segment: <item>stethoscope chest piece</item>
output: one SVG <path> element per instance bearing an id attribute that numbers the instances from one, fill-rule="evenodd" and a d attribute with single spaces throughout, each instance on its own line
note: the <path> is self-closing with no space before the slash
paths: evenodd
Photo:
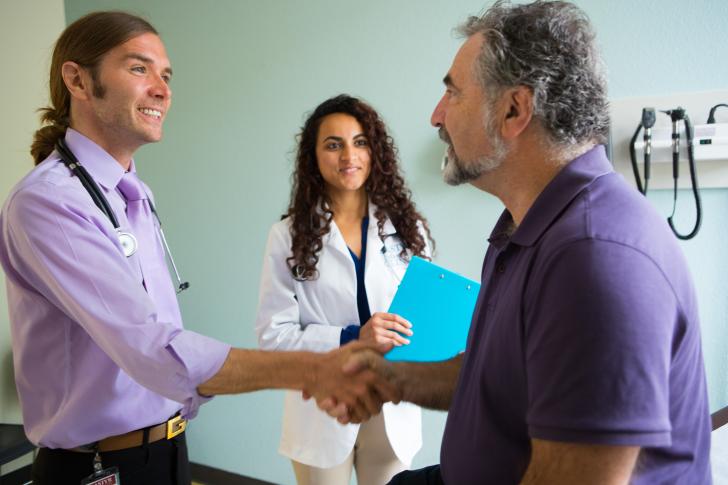
<path id="1" fill-rule="evenodd" d="M 138 243 L 136 237 L 132 234 L 128 232 L 117 230 L 118 238 L 122 248 L 124 254 L 127 258 L 131 256 L 136 253 L 138 247 Z"/>

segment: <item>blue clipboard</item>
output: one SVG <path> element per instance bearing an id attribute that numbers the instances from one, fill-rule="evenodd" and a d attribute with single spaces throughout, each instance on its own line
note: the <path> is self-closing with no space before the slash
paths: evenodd
<path id="1" fill-rule="evenodd" d="M 480 287 L 479 283 L 417 257 L 413 257 L 401 282 L 388 312 L 400 315 L 412 323 L 413 336 L 408 337 L 410 344 L 394 348 L 384 356 L 391 361 L 404 361 L 427 362 L 448 360 L 465 350 L 471 320 Z"/>

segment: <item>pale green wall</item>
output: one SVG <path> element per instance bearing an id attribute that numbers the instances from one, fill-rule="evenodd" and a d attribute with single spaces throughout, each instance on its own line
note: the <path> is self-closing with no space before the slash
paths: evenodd
<path id="1" fill-rule="evenodd" d="M 488 232 L 501 209 L 499 202 L 468 187 L 454 189 L 441 184 L 437 167 L 443 148 L 429 124 L 430 113 L 441 93 L 441 81 L 460 42 L 450 34 L 454 24 L 485 6 L 479 1 L 439 2 L 375 0 L 364 2 L 340 1 L 189 0 L 66 0 L 66 17 L 72 21 L 87 11 L 108 8 L 125 8 L 148 16 L 161 32 L 174 65 L 174 107 L 167 122 L 165 142 L 142 149 L 137 157 L 142 175 L 155 190 L 167 233 L 182 271 L 193 287 L 181 297 L 186 326 L 241 346 L 254 346 L 253 324 L 261 257 L 268 227 L 283 210 L 287 201 L 294 135 L 307 111 L 329 96 L 343 91 L 365 97 L 384 115 L 399 145 L 406 174 L 421 210 L 429 217 L 438 245 L 438 262 L 477 278 Z M 610 73 L 612 98 L 725 88 L 728 79 L 726 31 L 728 4 L 723 0 L 685 1 L 584 0 L 577 2 L 593 17 Z M 288 462 L 276 454 L 281 410 L 281 393 L 270 392 L 216 399 L 204 407 L 190 428 L 191 458 L 197 462 L 280 483 L 293 482 Z M 684 246 L 698 285 L 713 410 L 728 401 L 726 330 L 728 263 L 722 244 L 727 240 L 727 190 L 705 191 L 705 225 L 700 237 Z M 18 39 L 11 31 L 35 41 L 38 30 L 27 28 L 28 14 L 2 23 L 4 65 L 16 66 Z M 414 464 L 419 466 L 437 461 L 444 414 L 425 414 L 425 446 Z M 32 111 L 39 103 L 34 101 L 17 110 L 17 115 L 3 117 L 2 133 L 11 133 L 19 117 L 34 121 Z M 4 142 L 5 151 L 23 158 L 32 127 Z M 28 167 L 24 159 L 17 165 L 3 165 L 1 192 Z M 3 86 L 3 113 L 36 75 L 30 73 L 19 88 Z M 652 197 L 664 213 L 669 209 L 669 193 Z M 4 397 L 8 388 L 5 367 L 0 367 Z M 7 338 L 0 329 L 0 343 L 6 346 Z M 37 2 L 29 3 L 37 16 Z M 6 365 L 6 349 L 0 364 Z"/>
<path id="2" fill-rule="evenodd" d="M 4 66 L 0 96 L 0 146 L 2 150 L 2 162 L 0 166 L 0 200 L 4 201 L 11 187 L 33 166 L 29 151 L 32 136 L 38 125 L 38 117 L 34 110 L 47 104 L 48 70 L 52 45 L 65 26 L 64 7 L 63 0 L 39 0 L 31 2 L 17 0 L 0 2 L 0 65 Z M 4 276 L 0 270 L 0 423 L 18 423 L 22 421 L 14 383 L 9 326 L 4 280 Z"/>
<path id="3" fill-rule="evenodd" d="M 32 3 L 18 0 L 0 3 L 0 65 L 6 66 L 0 91 L 0 104 L 2 111 L 0 118 L 0 145 L 3 149 L 0 173 L 0 200 L 4 200 L 13 184 L 33 166 L 28 150 L 33 132 L 37 129 L 38 119 L 34 110 L 47 103 L 47 81 L 51 47 L 65 25 L 64 7 L 63 0 L 38 0 Z M 0 423 L 22 423 L 22 418 L 14 382 L 9 322 L 8 318 L 4 276 L 0 270 Z M 32 457 L 27 455 L 2 466 L 1 474 L 7 474 L 30 463 Z"/>

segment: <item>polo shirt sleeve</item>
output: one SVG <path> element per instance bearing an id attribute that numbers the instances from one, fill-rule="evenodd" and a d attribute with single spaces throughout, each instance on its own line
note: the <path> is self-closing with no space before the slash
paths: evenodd
<path id="1" fill-rule="evenodd" d="M 544 440 L 637 446 L 667 446 L 671 444 L 671 429 L 669 411 L 669 375 L 672 345 L 681 320 L 681 308 L 672 288 L 655 262 L 635 249 L 618 243 L 590 239 L 570 243 L 544 259 L 544 265 L 534 267 L 524 306 L 524 332 L 528 398 L 527 423 L 531 437 Z"/>

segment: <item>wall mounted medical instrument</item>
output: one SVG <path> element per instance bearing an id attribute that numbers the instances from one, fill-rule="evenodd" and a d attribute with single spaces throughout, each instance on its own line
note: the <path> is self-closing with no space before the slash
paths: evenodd
<path id="1" fill-rule="evenodd" d="M 683 108 L 679 107 L 672 110 L 662 111 L 671 118 L 672 126 L 672 153 L 673 175 L 673 208 L 672 213 L 668 218 L 668 223 L 674 234 L 681 240 L 688 240 L 693 238 L 698 232 L 700 228 L 702 220 L 702 205 L 698 186 L 696 164 L 695 165 L 693 126 L 688 115 Z M 680 120 L 684 123 L 685 133 L 692 190 L 694 198 L 696 211 L 696 218 L 694 226 L 691 232 L 687 234 L 681 234 L 675 227 L 673 220 L 677 205 L 680 151 L 680 135 L 679 124 Z"/>
<path id="2" fill-rule="evenodd" d="M 122 230 L 112 209 L 104 195 L 87 170 L 81 164 L 62 137 L 55 146 L 63 162 L 79 180 L 90 196 L 94 203 L 110 221 L 115 230 L 124 254 L 127 258 L 133 255 L 138 247 L 138 241 L 132 233 Z M 161 221 L 151 199 L 147 198 L 148 204 L 157 222 L 157 228 L 167 257 L 174 271 L 178 284 L 177 293 L 188 289 L 190 285 L 188 281 L 183 282 L 178 271 L 161 226 Z"/>
<path id="3" fill-rule="evenodd" d="M 650 175 L 652 129 L 655 123 L 656 117 L 654 108 L 643 108 L 641 120 L 631 140 L 630 147 L 630 156 L 636 183 L 639 191 L 643 194 L 647 194 Z M 641 181 L 636 154 L 636 142 L 642 129 L 644 132 L 643 138 L 644 146 L 644 162 L 643 169 L 644 185 Z"/>
<path id="4" fill-rule="evenodd" d="M 654 108 L 643 108 L 641 122 L 631 139 L 630 146 L 630 156 L 632 168 L 638 190 L 643 194 L 647 194 L 653 160 L 654 150 L 657 146 L 670 149 L 672 168 L 673 204 L 672 214 L 668 218 L 668 223 L 675 236 L 682 240 L 692 239 L 699 231 L 702 221 L 702 207 L 697 178 L 695 147 L 696 139 L 701 145 L 712 143 L 711 137 L 700 138 L 696 134 L 694 128 L 685 109 L 680 107 L 660 112 L 670 115 L 671 125 L 671 130 L 653 129 L 656 121 L 656 112 Z M 694 198 L 696 211 L 696 219 L 693 229 L 687 234 L 680 233 L 676 228 L 674 218 L 677 205 L 680 156 L 681 150 L 680 143 L 681 131 L 680 122 L 682 122 L 685 135 L 688 164 L 690 173 L 691 187 Z M 644 163 L 643 173 L 644 184 L 640 176 L 636 153 L 638 148 L 643 149 Z M 711 131 L 702 128 L 701 136 L 708 135 Z M 638 143 L 639 133 L 644 130 L 642 143 Z"/>

